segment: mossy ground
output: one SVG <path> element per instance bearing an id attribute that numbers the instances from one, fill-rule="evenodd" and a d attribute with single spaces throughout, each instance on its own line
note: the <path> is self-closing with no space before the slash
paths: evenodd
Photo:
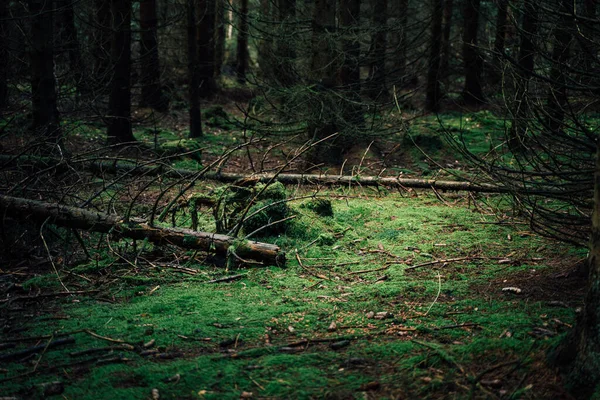
<path id="1" fill-rule="evenodd" d="M 64 382 L 63 399 L 148 399 L 157 388 L 161 399 L 318 398 L 559 398 L 564 395 L 557 373 L 546 366 L 545 355 L 574 322 L 583 284 L 571 277 L 560 276 L 585 254 L 534 235 L 517 221 L 499 223 L 495 212 L 505 204 L 501 197 L 446 198 L 444 203 L 428 192 L 394 193 L 343 189 L 322 193 L 332 200 L 334 216 L 322 218 L 297 201 L 290 204 L 296 219 L 280 235 L 260 240 L 281 245 L 288 253 L 288 267 L 245 267 L 229 272 L 190 254 L 156 253 L 150 245 L 137 259 L 130 243 L 113 244 L 112 250 L 128 255 L 127 262 L 109 252 L 97 260 L 70 267 L 58 266 L 62 282 L 70 290 L 95 291 L 73 296 L 35 297 L 40 293 L 63 291 L 52 271 L 25 281 L 21 294 L 33 297 L 2 302 L 3 342 L 15 341 L 17 347 L 0 352 L 6 354 L 35 345 L 45 345 L 50 339 L 26 340 L 30 337 L 71 333 L 76 343 L 46 350 L 13 362 L 0 362 L 0 395 L 34 399 L 44 396 L 38 384 L 53 381 Z M 82 331 L 133 344 L 133 349 L 107 350 L 81 357 L 70 353 L 117 344 Z M 223 283 L 205 283 L 212 279 L 230 274 L 244 274 L 240 279 Z M 144 344 L 154 339 L 154 353 L 144 356 Z M 423 263 L 463 257 L 462 261 L 441 262 L 409 269 Z M 197 272 L 190 276 L 169 265 L 184 266 Z M 522 290 L 518 295 L 501 289 L 514 286 Z"/>

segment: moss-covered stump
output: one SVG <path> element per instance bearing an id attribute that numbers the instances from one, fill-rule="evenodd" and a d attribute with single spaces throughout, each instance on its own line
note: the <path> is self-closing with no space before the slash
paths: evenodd
<path id="1" fill-rule="evenodd" d="M 250 187 L 238 185 L 231 185 L 222 187 L 215 190 L 216 204 L 214 208 L 214 214 L 217 232 L 222 233 L 227 233 L 242 224 L 241 231 L 246 235 L 254 232 L 253 236 L 272 236 L 282 232 L 288 227 L 288 221 L 277 222 L 290 216 L 290 210 L 286 202 L 287 192 L 284 185 L 278 181 L 268 185 L 260 183 Z"/>
<path id="2" fill-rule="evenodd" d="M 307 209 L 313 212 L 322 217 L 333 217 L 334 214 L 331 201 L 327 199 L 312 199 L 301 204 L 301 208 Z"/>

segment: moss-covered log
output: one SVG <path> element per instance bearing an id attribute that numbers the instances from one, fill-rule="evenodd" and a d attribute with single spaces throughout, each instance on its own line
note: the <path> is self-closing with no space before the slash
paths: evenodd
<path id="1" fill-rule="evenodd" d="M 188 229 L 151 226 L 141 220 L 133 219 L 126 221 L 121 217 L 117 215 L 91 211 L 80 208 L 8 196 L 0 195 L 0 211 L 3 215 L 7 215 L 21 219 L 31 218 L 41 221 L 49 220 L 49 222 L 59 226 L 105 233 L 110 233 L 116 236 L 137 239 L 147 239 L 156 244 L 168 244 L 189 249 L 195 249 L 225 255 L 232 250 L 236 256 L 242 259 L 256 260 L 268 265 L 285 265 L 285 253 L 276 245 L 252 241 L 243 241 L 227 235 L 196 231 Z"/>

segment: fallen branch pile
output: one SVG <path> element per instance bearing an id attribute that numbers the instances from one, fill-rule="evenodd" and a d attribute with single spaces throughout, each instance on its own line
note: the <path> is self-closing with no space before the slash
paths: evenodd
<path id="1" fill-rule="evenodd" d="M 0 214 L 22 219 L 32 218 L 39 221 L 46 221 L 64 227 L 112 234 L 117 237 L 122 237 L 136 239 L 147 239 L 156 244 L 168 244 L 189 249 L 195 249 L 225 255 L 232 253 L 237 259 L 249 259 L 259 261 L 267 265 L 285 265 L 285 253 L 276 245 L 252 241 L 243 241 L 227 235 L 196 231 L 183 228 L 173 228 L 152 226 L 141 220 L 137 219 L 124 220 L 121 216 L 91 211 L 80 208 L 8 196 L 0 195 Z"/>

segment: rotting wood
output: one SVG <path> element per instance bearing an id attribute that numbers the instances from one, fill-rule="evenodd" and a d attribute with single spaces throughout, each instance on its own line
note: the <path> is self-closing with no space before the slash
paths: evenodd
<path id="1" fill-rule="evenodd" d="M 172 228 L 152 226 L 141 220 L 137 219 L 124 220 L 121 216 L 99 212 L 90 211 L 80 208 L 8 196 L 0 195 L 0 211 L 4 215 L 10 215 L 21 219 L 32 218 L 42 221 L 50 218 L 50 222 L 56 225 L 72 228 L 112 234 L 117 237 L 123 237 L 135 239 L 147 239 L 156 244 L 169 244 L 184 248 L 213 252 L 226 256 L 230 247 L 234 245 L 236 254 L 240 257 L 255 260 L 267 265 L 285 265 L 285 253 L 276 245 L 252 241 L 242 241 L 230 236 L 206 232 L 200 232 L 183 228 Z"/>

